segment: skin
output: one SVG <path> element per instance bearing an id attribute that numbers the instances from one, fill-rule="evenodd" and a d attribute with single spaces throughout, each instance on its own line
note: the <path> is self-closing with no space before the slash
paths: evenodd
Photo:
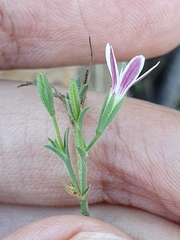
<path id="1" fill-rule="evenodd" d="M 127 99 L 114 122 L 106 131 L 106 135 L 101 138 L 90 154 L 88 161 L 88 180 L 91 185 L 89 197 L 92 218 L 77 216 L 79 209 L 77 200 L 67 194 L 63 187 L 62 182 L 69 182 L 66 170 L 61 162 L 51 153 L 42 147 L 46 142 L 47 135 L 53 138 L 54 134 L 49 117 L 39 101 L 35 87 L 16 89 L 17 83 L 13 82 L 1 81 L 0 94 L 0 107 L 1 111 L 0 120 L 0 202 L 0 223 L 1 228 L 0 235 L 4 240 L 27 239 L 70 239 L 82 232 L 103 232 L 110 233 L 129 239 L 180 239 L 179 223 L 180 219 L 180 188 L 179 184 L 180 170 L 179 158 L 180 154 L 179 142 L 180 138 L 180 112 L 171 109 L 134 99 Z M 180 1 L 151 1 L 151 4 L 146 1 L 111 1 L 107 4 L 102 1 L 75 1 L 69 2 L 53 0 L 50 4 L 45 1 L 6 1 L 0 1 L 1 22 L 0 35 L 0 63 L 1 69 L 21 68 L 37 68 L 89 63 L 89 56 L 88 35 L 92 38 L 94 58 L 94 63 L 104 62 L 104 50 L 106 43 L 110 42 L 114 49 L 118 60 L 129 60 L 133 55 L 144 54 L 147 58 L 164 54 L 176 47 L 179 43 Z M 92 106 L 85 119 L 85 138 L 89 141 L 93 135 L 101 106 L 104 99 L 104 94 L 88 93 L 86 104 Z M 62 131 L 68 126 L 67 116 L 61 103 L 57 102 L 57 112 Z M 66 92 L 65 88 L 58 91 Z"/>

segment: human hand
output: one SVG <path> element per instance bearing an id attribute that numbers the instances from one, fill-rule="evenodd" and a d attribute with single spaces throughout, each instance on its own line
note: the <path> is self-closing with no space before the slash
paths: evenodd
<path id="1" fill-rule="evenodd" d="M 180 233 L 179 226 L 173 222 L 179 223 L 179 188 L 178 184 L 179 170 L 179 163 L 178 159 L 180 151 L 179 146 L 180 132 L 178 132 L 180 117 L 179 112 L 133 99 L 128 99 L 113 124 L 108 128 L 105 136 L 101 138 L 90 155 L 88 162 L 89 181 L 91 188 L 88 200 L 92 203 L 91 210 L 92 217 L 100 219 L 104 222 L 89 218 L 71 215 L 79 212 L 76 201 L 66 193 L 62 185 L 63 181 L 69 181 L 63 165 L 54 155 L 42 147 L 47 137 L 53 135 L 50 121 L 39 100 L 35 88 L 16 89 L 17 83 L 1 82 L 1 144 L 0 174 L 1 178 L 0 190 L 2 231 L 4 235 L 9 233 L 21 226 L 42 218 L 45 218 L 26 227 L 3 239 L 46 239 L 69 239 L 80 232 L 109 232 L 128 239 L 179 239 Z M 55 27 L 59 29 L 57 34 L 64 32 L 60 39 L 54 37 L 54 43 L 49 40 L 48 28 L 42 28 L 41 39 L 36 40 L 42 50 L 33 49 L 35 42 L 34 38 L 25 41 L 21 34 L 15 37 L 19 46 L 17 54 L 8 52 L 9 50 L 7 46 L 2 49 L 7 60 L 1 59 L 3 68 L 18 67 L 38 67 L 70 64 L 88 62 L 89 47 L 80 43 L 86 44 L 87 38 L 83 31 L 74 42 L 74 38 L 79 30 L 77 27 L 68 33 L 56 24 L 61 20 L 51 19 L 50 24 L 55 24 L 49 30 L 53 32 Z M 123 31 L 118 33 L 112 43 L 112 33 L 107 33 L 99 39 L 99 33 L 97 29 L 93 31 L 94 24 L 89 33 L 92 37 L 95 61 L 100 62 L 104 57 L 104 45 L 110 40 L 114 48 L 118 48 L 121 59 L 128 58 L 140 52 L 147 56 L 164 53 L 178 44 L 178 29 L 172 33 L 171 25 L 175 27 L 178 23 L 177 18 L 172 20 L 170 26 L 165 26 L 163 15 L 161 25 L 161 35 L 154 24 L 153 39 L 158 34 L 158 40 L 162 42 L 161 46 L 156 42 L 152 51 L 148 44 L 150 32 L 144 32 L 143 38 L 134 31 L 139 27 L 138 20 L 132 33 L 136 38 L 136 42 L 132 43 L 132 50 L 128 46 L 128 38 L 123 37 Z M 87 127 L 85 134 L 88 140 L 93 131 L 104 95 L 90 93 L 86 103 L 92 106 L 90 111 L 93 115 L 85 120 Z M 59 118 L 63 130 L 67 123 L 67 116 L 60 104 L 59 109 Z M 168 6 L 174 9 L 173 13 L 178 10 L 178 2 L 164 3 L 153 3 Z M 17 17 L 14 33 L 19 32 L 22 28 Z M 116 20 L 112 27 L 111 32 L 117 28 L 118 21 Z M 33 1 L 29 5 L 28 11 L 33 11 Z M 93 21 L 93 11 L 87 22 Z M 166 39 L 168 28 L 172 35 Z M 43 3 L 41 0 L 41 10 L 38 16 L 42 14 Z M 103 30 L 105 27 L 102 23 L 98 26 Z M 48 11 L 56 9 L 48 6 Z M 45 217 L 58 214 L 62 216 Z M 141 27 L 147 27 L 146 21 Z M 90 12 L 88 6 L 84 11 Z M 27 25 L 31 18 L 27 17 Z M 70 45 L 68 37 L 72 40 Z M 45 41 L 48 46 L 43 46 Z M 159 14 L 156 10 L 153 14 Z M 106 225 L 106 221 L 112 225 Z M 74 7 L 70 6 L 71 12 Z M 169 42 L 168 49 L 165 47 Z M 84 25 L 79 23 L 79 27 Z M 106 40 L 106 35 L 110 38 Z M 123 39 L 124 44 L 120 44 Z M 22 6 L 17 4 L 15 7 Z M 67 216 L 63 214 L 72 214 Z"/>

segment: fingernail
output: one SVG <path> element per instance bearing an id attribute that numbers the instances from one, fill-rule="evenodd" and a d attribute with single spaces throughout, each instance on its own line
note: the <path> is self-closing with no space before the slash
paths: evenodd
<path id="1" fill-rule="evenodd" d="M 119 236 L 109 233 L 105 233 L 93 232 L 82 232 L 75 235 L 75 236 L 70 239 L 71 240 L 103 240 L 101 239 L 106 240 L 127 240 L 127 239 L 119 237 Z"/>

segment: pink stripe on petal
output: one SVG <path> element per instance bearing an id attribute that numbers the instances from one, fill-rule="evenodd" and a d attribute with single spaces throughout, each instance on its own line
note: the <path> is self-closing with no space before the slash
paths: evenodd
<path id="1" fill-rule="evenodd" d="M 129 62 L 127 66 L 123 72 L 122 81 L 120 85 L 119 94 L 124 95 L 125 95 L 129 88 L 136 83 L 137 78 L 142 70 L 144 65 L 145 60 L 144 56 L 140 55 L 135 57 Z"/>
<path id="2" fill-rule="evenodd" d="M 130 85 L 129 86 L 126 90 L 125 94 L 129 89 L 130 88 L 134 85 L 140 81 L 148 75 L 149 75 L 151 71 L 152 71 L 159 65 L 160 61 L 159 62 L 146 72 L 137 79 Z"/>

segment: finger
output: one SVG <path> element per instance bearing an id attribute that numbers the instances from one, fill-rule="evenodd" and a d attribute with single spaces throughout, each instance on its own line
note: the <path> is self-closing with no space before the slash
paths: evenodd
<path id="1" fill-rule="evenodd" d="M 69 215 L 65 215 L 63 216 L 56 216 L 40 220 L 36 222 L 30 224 L 20 229 L 6 237 L 2 240 L 8 240 L 15 239 L 13 240 L 28 239 L 32 239 L 47 240 L 51 239 L 56 240 L 68 240 L 93 239 L 92 236 L 95 239 L 106 239 L 111 240 L 109 239 L 118 240 L 129 240 L 133 239 L 129 237 L 119 229 L 99 220 L 86 217 Z"/>
<path id="2" fill-rule="evenodd" d="M 88 37 L 91 36 L 92 40 L 94 56 L 94 63 L 105 62 L 104 51 L 106 43 L 109 42 L 113 45 L 118 60 L 128 60 L 138 54 L 144 54 L 147 58 L 164 54 L 180 44 L 179 39 L 180 30 L 179 26 L 180 18 L 179 12 L 180 8 L 180 2 L 175 0 L 173 1 L 158 1 L 154 0 L 147 3 L 147 1 L 135 1 L 129 0 L 125 2 L 121 0 L 108 2 L 98 1 L 95 5 L 93 0 L 87 2 L 81 1 L 66 2 L 61 0 L 48 2 L 42 0 L 38 1 L 30 1 L 24 0 L 19 2 L 13 3 L 9 0 L 4 0 L 0 2 L 0 10 L 2 14 L 0 36 L 1 52 L 0 64 L 1 68 L 36 68 L 62 66 L 66 65 L 89 64 L 89 50 Z"/>
<path id="3" fill-rule="evenodd" d="M 99 219 L 112 225 L 116 227 L 125 233 L 133 239 L 138 239 L 140 235 L 142 239 L 150 240 L 152 239 L 157 240 L 162 239 L 166 240 L 179 239 L 180 237 L 180 230 L 178 225 L 162 218 L 140 210 L 116 205 L 102 204 L 97 204 L 92 206 L 91 207 L 91 214 L 93 218 Z M 0 238 L 4 237 L 18 229 L 32 222 L 45 218 L 52 216 L 60 215 L 64 218 L 65 217 L 61 215 L 70 215 L 79 214 L 79 207 L 55 208 L 33 207 L 28 206 L 8 205 L 4 204 L 0 206 L 0 222 L 2 221 L 1 227 Z M 118 234 L 111 229 L 110 233 Z M 90 221 L 94 221 L 92 218 Z M 86 230 L 90 232 L 90 229 Z M 88 225 L 91 227 L 91 224 Z M 71 227 L 68 228 L 71 229 Z"/>
<path id="4" fill-rule="evenodd" d="M 92 185 L 89 195 L 89 203 L 96 203 L 104 201 L 108 203 L 129 205 L 143 209 L 166 217 L 175 221 L 179 221 L 180 215 L 179 210 L 180 198 L 179 194 L 180 190 L 179 183 L 179 158 L 180 152 L 179 145 L 180 133 L 179 129 L 180 115 L 177 111 L 140 101 L 128 99 L 125 103 L 113 124 L 107 129 L 105 134 L 99 141 L 90 153 L 88 161 L 88 183 Z M 43 148 L 46 141 L 47 136 L 53 138 L 54 132 L 48 115 L 39 101 L 37 96 L 36 89 L 32 87 L 16 90 L 16 83 L 5 83 L 1 85 L 0 93 L 1 99 L 0 103 L 1 115 L 1 138 L 0 147 L 1 145 L 0 172 L 1 179 L 0 190 L 0 198 L 1 202 L 25 204 L 32 204 L 50 206 L 64 206 L 77 205 L 78 201 L 65 192 L 62 182 L 69 183 L 67 172 L 62 162 L 48 150 Z M 85 104 L 92 106 L 85 120 L 86 129 L 84 133 L 86 141 L 89 142 L 93 135 L 104 96 L 90 93 Z M 57 102 L 57 111 L 59 118 L 60 128 L 63 132 L 68 125 L 68 118 L 61 103 Z M 75 168 L 75 159 L 72 160 Z"/>

